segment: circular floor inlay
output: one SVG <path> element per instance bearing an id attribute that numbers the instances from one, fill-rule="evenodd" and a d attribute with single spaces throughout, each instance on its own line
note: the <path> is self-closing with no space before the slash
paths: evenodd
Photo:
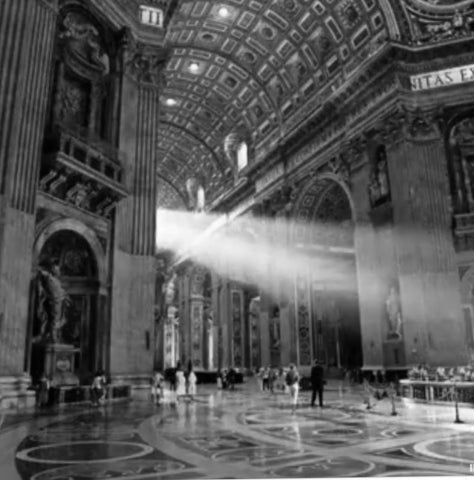
<path id="1" fill-rule="evenodd" d="M 459 462 L 473 464 L 474 462 L 474 439 L 467 436 L 455 436 L 453 437 L 436 440 L 430 440 L 419 443 L 414 446 L 415 451 L 421 455 L 450 462 Z"/>
<path id="2" fill-rule="evenodd" d="M 364 476 L 375 468 L 375 464 L 371 462 L 367 462 L 345 457 L 337 458 L 285 467 L 272 471 L 272 475 L 276 475 L 281 477 L 294 478 L 346 477 L 353 476 Z"/>
<path id="3" fill-rule="evenodd" d="M 103 463 L 111 461 L 118 461 L 136 458 L 146 455 L 152 452 L 153 448 L 147 445 L 137 443 L 123 442 L 85 441 L 77 442 L 59 443 L 36 447 L 31 448 L 18 452 L 16 456 L 20 460 L 31 462 L 47 464 L 75 464 L 84 462 L 91 463 Z"/>

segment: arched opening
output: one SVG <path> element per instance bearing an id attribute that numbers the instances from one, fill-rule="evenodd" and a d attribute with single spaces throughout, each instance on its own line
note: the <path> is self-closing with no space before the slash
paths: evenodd
<path id="1" fill-rule="evenodd" d="M 325 271 L 314 270 L 310 267 L 305 271 L 301 271 L 295 280 L 295 301 L 296 355 L 294 359 L 300 366 L 309 366 L 316 357 L 328 367 L 341 368 L 356 368 L 362 365 L 362 346 L 354 244 L 354 226 L 351 199 L 347 188 L 330 175 L 312 178 L 305 187 L 295 205 L 292 225 L 291 242 L 299 253 L 313 260 L 321 260 L 324 264 Z"/>
<path id="2" fill-rule="evenodd" d="M 30 342 L 31 351 L 29 369 L 34 380 L 38 379 L 44 372 L 44 344 L 51 343 L 67 345 L 74 348 L 75 353 L 73 374 L 80 379 L 86 379 L 97 369 L 103 367 L 103 345 L 106 332 L 103 324 L 99 320 L 99 294 L 98 261 L 88 241 L 82 236 L 71 230 L 59 230 L 51 234 L 46 240 L 35 258 L 36 270 L 32 284 Z M 51 338 L 45 327 L 48 315 L 48 305 L 54 296 L 62 298 L 56 302 L 61 310 L 55 338 Z M 54 273 L 57 284 L 50 289 L 45 286 L 44 277 Z"/>

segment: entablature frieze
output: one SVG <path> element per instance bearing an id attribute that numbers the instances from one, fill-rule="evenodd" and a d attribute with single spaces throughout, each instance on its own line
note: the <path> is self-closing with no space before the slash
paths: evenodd
<path id="1" fill-rule="evenodd" d="M 409 89 L 411 73 L 433 70 L 438 54 L 448 51 L 460 52 L 459 46 L 436 46 L 435 59 L 427 55 L 427 48 L 414 47 L 406 48 L 393 46 L 385 51 L 386 58 L 378 58 L 363 76 L 356 78 L 342 90 L 331 95 L 324 106 L 310 118 L 300 124 L 298 135 L 282 140 L 275 150 L 267 151 L 265 157 L 254 166 L 253 170 L 257 201 L 267 198 L 284 185 L 305 177 L 309 171 L 321 171 L 333 169 L 333 173 L 342 173 L 342 180 L 349 184 L 351 174 L 363 165 L 366 160 L 364 141 L 371 135 L 378 134 L 383 142 L 391 144 L 404 140 L 419 142 L 440 139 L 444 130 L 442 119 L 444 105 L 465 103 L 467 84 L 453 86 L 438 91 L 443 100 L 428 91 L 416 92 Z M 461 62 L 470 61 L 468 56 L 460 54 L 457 59 L 449 58 L 450 64 L 457 65 Z M 355 139 L 359 139 L 357 148 L 347 148 Z M 416 62 L 416 70 L 409 70 L 410 62 Z M 342 163 L 343 167 L 338 166 L 334 172 L 336 162 Z M 347 162 L 349 167 L 349 180 L 347 176 Z"/>

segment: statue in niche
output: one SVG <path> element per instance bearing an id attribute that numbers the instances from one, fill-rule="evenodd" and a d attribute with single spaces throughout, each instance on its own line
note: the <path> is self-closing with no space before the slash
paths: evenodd
<path id="1" fill-rule="evenodd" d="M 63 31 L 59 34 L 59 38 L 66 42 L 68 46 L 73 53 L 77 54 L 93 65 L 99 68 L 104 76 L 110 72 L 110 61 L 109 57 L 101 45 L 101 40 L 98 30 L 83 17 L 75 13 L 69 13 L 65 18 L 63 22 Z"/>
<path id="2" fill-rule="evenodd" d="M 390 201 L 391 196 L 388 172 L 388 167 L 385 147 L 381 147 L 377 150 L 377 154 L 375 164 L 370 176 L 369 191 L 369 197 L 372 208 Z"/>
<path id="3" fill-rule="evenodd" d="M 164 284 L 163 290 L 164 288 L 165 305 L 172 305 L 175 299 L 176 293 L 176 284 L 177 276 L 176 272 L 172 272 L 170 277 Z"/>
<path id="4" fill-rule="evenodd" d="M 275 307 L 270 323 L 270 341 L 271 349 L 276 350 L 280 348 L 281 339 L 280 330 L 280 318 L 279 309 Z"/>
<path id="5" fill-rule="evenodd" d="M 62 285 L 60 277 L 60 268 L 58 262 L 52 262 L 45 268 L 39 268 L 37 279 L 38 303 L 38 314 L 41 324 L 39 340 L 44 342 L 59 343 L 63 340 L 61 330 L 65 323 L 65 309 L 70 303 L 69 297 Z"/>
<path id="6" fill-rule="evenodd" d="M 386 315 L 388 326 L 388 331 L 387 338 L 390 340 L 401 340 L 402 336 L 401 330 L 402 326 L 401 304 L 400 297 L 398 290 L 395 285 L 390 285 L 389 293 L 385 302 Z"/>

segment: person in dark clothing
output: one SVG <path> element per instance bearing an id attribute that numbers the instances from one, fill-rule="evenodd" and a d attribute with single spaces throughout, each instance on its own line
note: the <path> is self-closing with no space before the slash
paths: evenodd
<path id="1" fill-rule="evenodd" d="M 235 368 L 230 368 L 228 373 L 227 374 L 227 378 L 226 378 L 228 386 L 228 389 L 233 391 L 235 389 L 236 373 L 234 369 Z"/>
<path id="2" fill-rule="evenodd" d="M 324 371 L 323 367 L 320 363 L 319 360 L 315 360 L 314 365 L 312 368 L 311 373 L 312 395 L 311 406 L 314 407 L 316 398 L 316 394 L 318 394 L 319 402 L 319 406 L 323 408 L 323 393 L 325 381 L 324 380 Z"/>

